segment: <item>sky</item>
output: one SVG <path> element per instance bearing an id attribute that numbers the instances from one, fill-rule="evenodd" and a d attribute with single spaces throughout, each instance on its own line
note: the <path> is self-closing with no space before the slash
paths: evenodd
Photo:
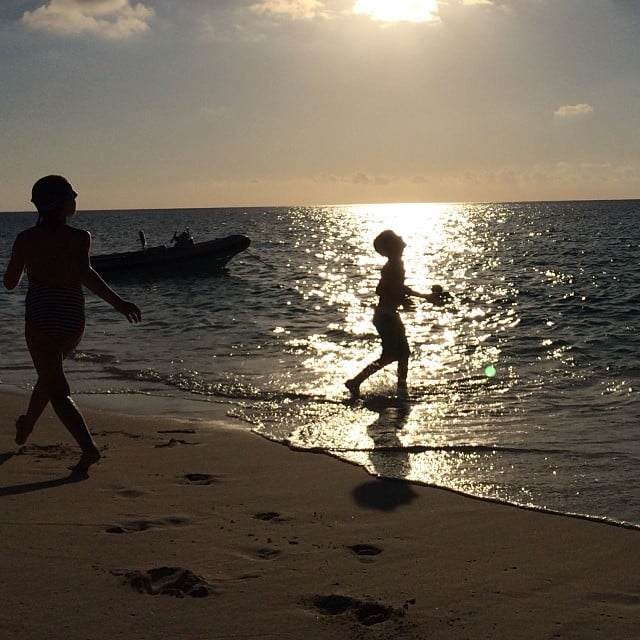
<path id="1" fill-rule="evenodd" d="M 91 209 L 322 205 L 385 202 L 472 202 L 640 198 L 640 0 L 179 0 L 1 0 L 0 11 L 0 211 L 28 211 L 32 183 L 50 172 L 67 176 L 79 194 L 78 208 Z"/>

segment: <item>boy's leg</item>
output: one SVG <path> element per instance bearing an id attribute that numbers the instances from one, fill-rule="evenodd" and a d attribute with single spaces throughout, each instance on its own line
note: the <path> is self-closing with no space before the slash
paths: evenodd
<path id="1" fill-rule="evenodd" d="M 366 379 L 389 364 L 398 359 L 396 352 L 395 341 L 398 330 L 403 338 L 404 336 L 404 327 L 398 314 L 389 315 L 376 311 L 373 319 L 373 323 L 380 337 L 382 344 L 382 354 L 379 359 L 368 365 L 356 376 L 345 383 L 345 385 L 354 398 L 359 395 L 359 387 Z"/>
<path id="2" fill-rule="evenodd" d="M 407 395 L 407 387 L 408 365 L 408 358 L 403 358 L 398 361 L 398 383 L 397 385 L 398 395 Z"/>
<path id="3" fill-rule="evenodd" d="M 359 387 L 366 379 L 392 362 L 393 360 L 382 357 L 368 365 L 357 375 L 353 378 L 344 383 L 354 397 L 359 394 Z"/>
<path id="4" fill-rule="evenodd" d="M 357 375 L 353 378 L 345 382 L 345 385 L 352 395 L 356 398 L 359 394 L 359 389 L 362 382 L 379 370 L 379 360 L 368 365 Z"/>

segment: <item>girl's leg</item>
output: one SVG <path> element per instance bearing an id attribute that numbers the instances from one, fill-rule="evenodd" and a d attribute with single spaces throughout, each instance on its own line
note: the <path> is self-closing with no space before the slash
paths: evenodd
<path id="1" fill-rule="evenodd" d="M 19 417 L 16 422 L 16 444 L 21 445 L 25 444 L 37 421 L 42 414 L 49 401 L 49 395 L 39 378 L 32 392 L 26 414 Z"/>
<path id="2" fill-rule="evenodd" d="M 49 401 L 49 395 L 45 384 L 38 378 L 31 395 L 26 414 L 19 417 L 16 423 L 16 444 L 21 445 L 25 444 L 37 421 L 44 411 Z M 77 347 L 81 340 L 82 336 L 82 332 L 77 332 L 79 333 L 61 341 L 60 348 L 64 357 L 67 357 Z M 41 335 L 37 328 L 27 325 L 25 331 L 25 335 L 27 343 L 37 344 L 38 340 L 43 341 L 45 337 Z"/>
<path id="3" fill-rule="evenodd" d="M 90 466 L 100 460 L 100 454 L 83 417 L 70 397 L 70 389 L 63 370 L 63 359 L 68 350 L 69 344 L 58 345 L 49 337 L 36 330 L 32 329 L 27 331 L 27 344 L 35 367 L 38 374 L 38 382 L 36 386 L 40 385 L 39 393 L 47 396 L 54 410 L 64 425 L 82 450 L 82 455 L 76 467 L 78 471 L 86 472 Z"/>

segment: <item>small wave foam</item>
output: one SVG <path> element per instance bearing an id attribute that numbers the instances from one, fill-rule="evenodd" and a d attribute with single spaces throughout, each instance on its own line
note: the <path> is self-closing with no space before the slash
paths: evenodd
<path id="1" fill-rule="evenodd" d="M 285 401 L 289 402 L 293 401 L 332 404 L 345 404 L 340 400 L 312 394 L 281 389 L 277 390 L 262 389 L 242 381 L 233 379 L 209 382 L 204 379 L 198 372 L 190 371 L 183 371 L 164 373 L 153 368 L 137 369 L 129 369 L 111 364 L 112 360 L 105 359 L 104 371 L 110 374 L 111 378 L 127 382 L 138 383 L 150 382 L 169 388 L 174 388 L 192 395 L 229 400 L 262 402 L 272 405 Z"/>
<path id="2" fill-rule="evenodd" d="M 86 351 L 82 350 L 76 350 L 67 358 L 75 362 L 82 363 L 106 364 L 105 365 L 116 363 L 118 362 L 117 358 L 111 354 Z"/>

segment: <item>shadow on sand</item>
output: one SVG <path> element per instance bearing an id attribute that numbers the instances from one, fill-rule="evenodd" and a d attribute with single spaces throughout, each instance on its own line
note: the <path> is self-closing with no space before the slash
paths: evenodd
<path id="1" fill-rule="evenodd" d="M 353 497 L 357 504 L 372 509 L 383 511 L 392 511 L 402 506 L 409 504 L 418 497 L 411 483 L 405 480 L 381 478 L 365 483 L 355 488 L 353 492 Z"/>
<path id="2" fill-rule="evenodd" d="M 407 423 L 412 410 L 410 405 L 402 400 L 373 398 L 365 401 L 364 405 L 370 410 L 378 413 L 377 419 L 370 424 L 367 430 L 374 444 L 373 448 L 369 456 L 371 465 L 381 476 L 376 479 L 361 485 L 353 489 L 353 497 L 356 503 L 367 508 L 383 511 L 392 511 L 402 506 L 409 504 L 418 497 L 411 483 L 402 478 L 408 474 L 410 467 L 409 457 L 403 449 L 398 434 Z M 393 452 L 395 474 L 396 478 L 384 477 L 389 459 L 389 452 Z"/>
<path id="3" fill-rule="evenodd" d="M 6 452 L 1 454 L 0 455 L 0 466 L 9 460 L 15 455 L 17 455 L 13 452 Z"/>
<path id="4" fill-rule="evenodd" d="M 56 487 L 69 484 L 80 482 L 87 479 L 88 475 L 75 472 L 72 472 L 66 476 L 49 480 L 25 483 L 23 484 L 0 487 L 0 497 L 24 494 Z M 12 452 L 8 452 L 0 454 L 0 466 L 17 454 Z"/>

